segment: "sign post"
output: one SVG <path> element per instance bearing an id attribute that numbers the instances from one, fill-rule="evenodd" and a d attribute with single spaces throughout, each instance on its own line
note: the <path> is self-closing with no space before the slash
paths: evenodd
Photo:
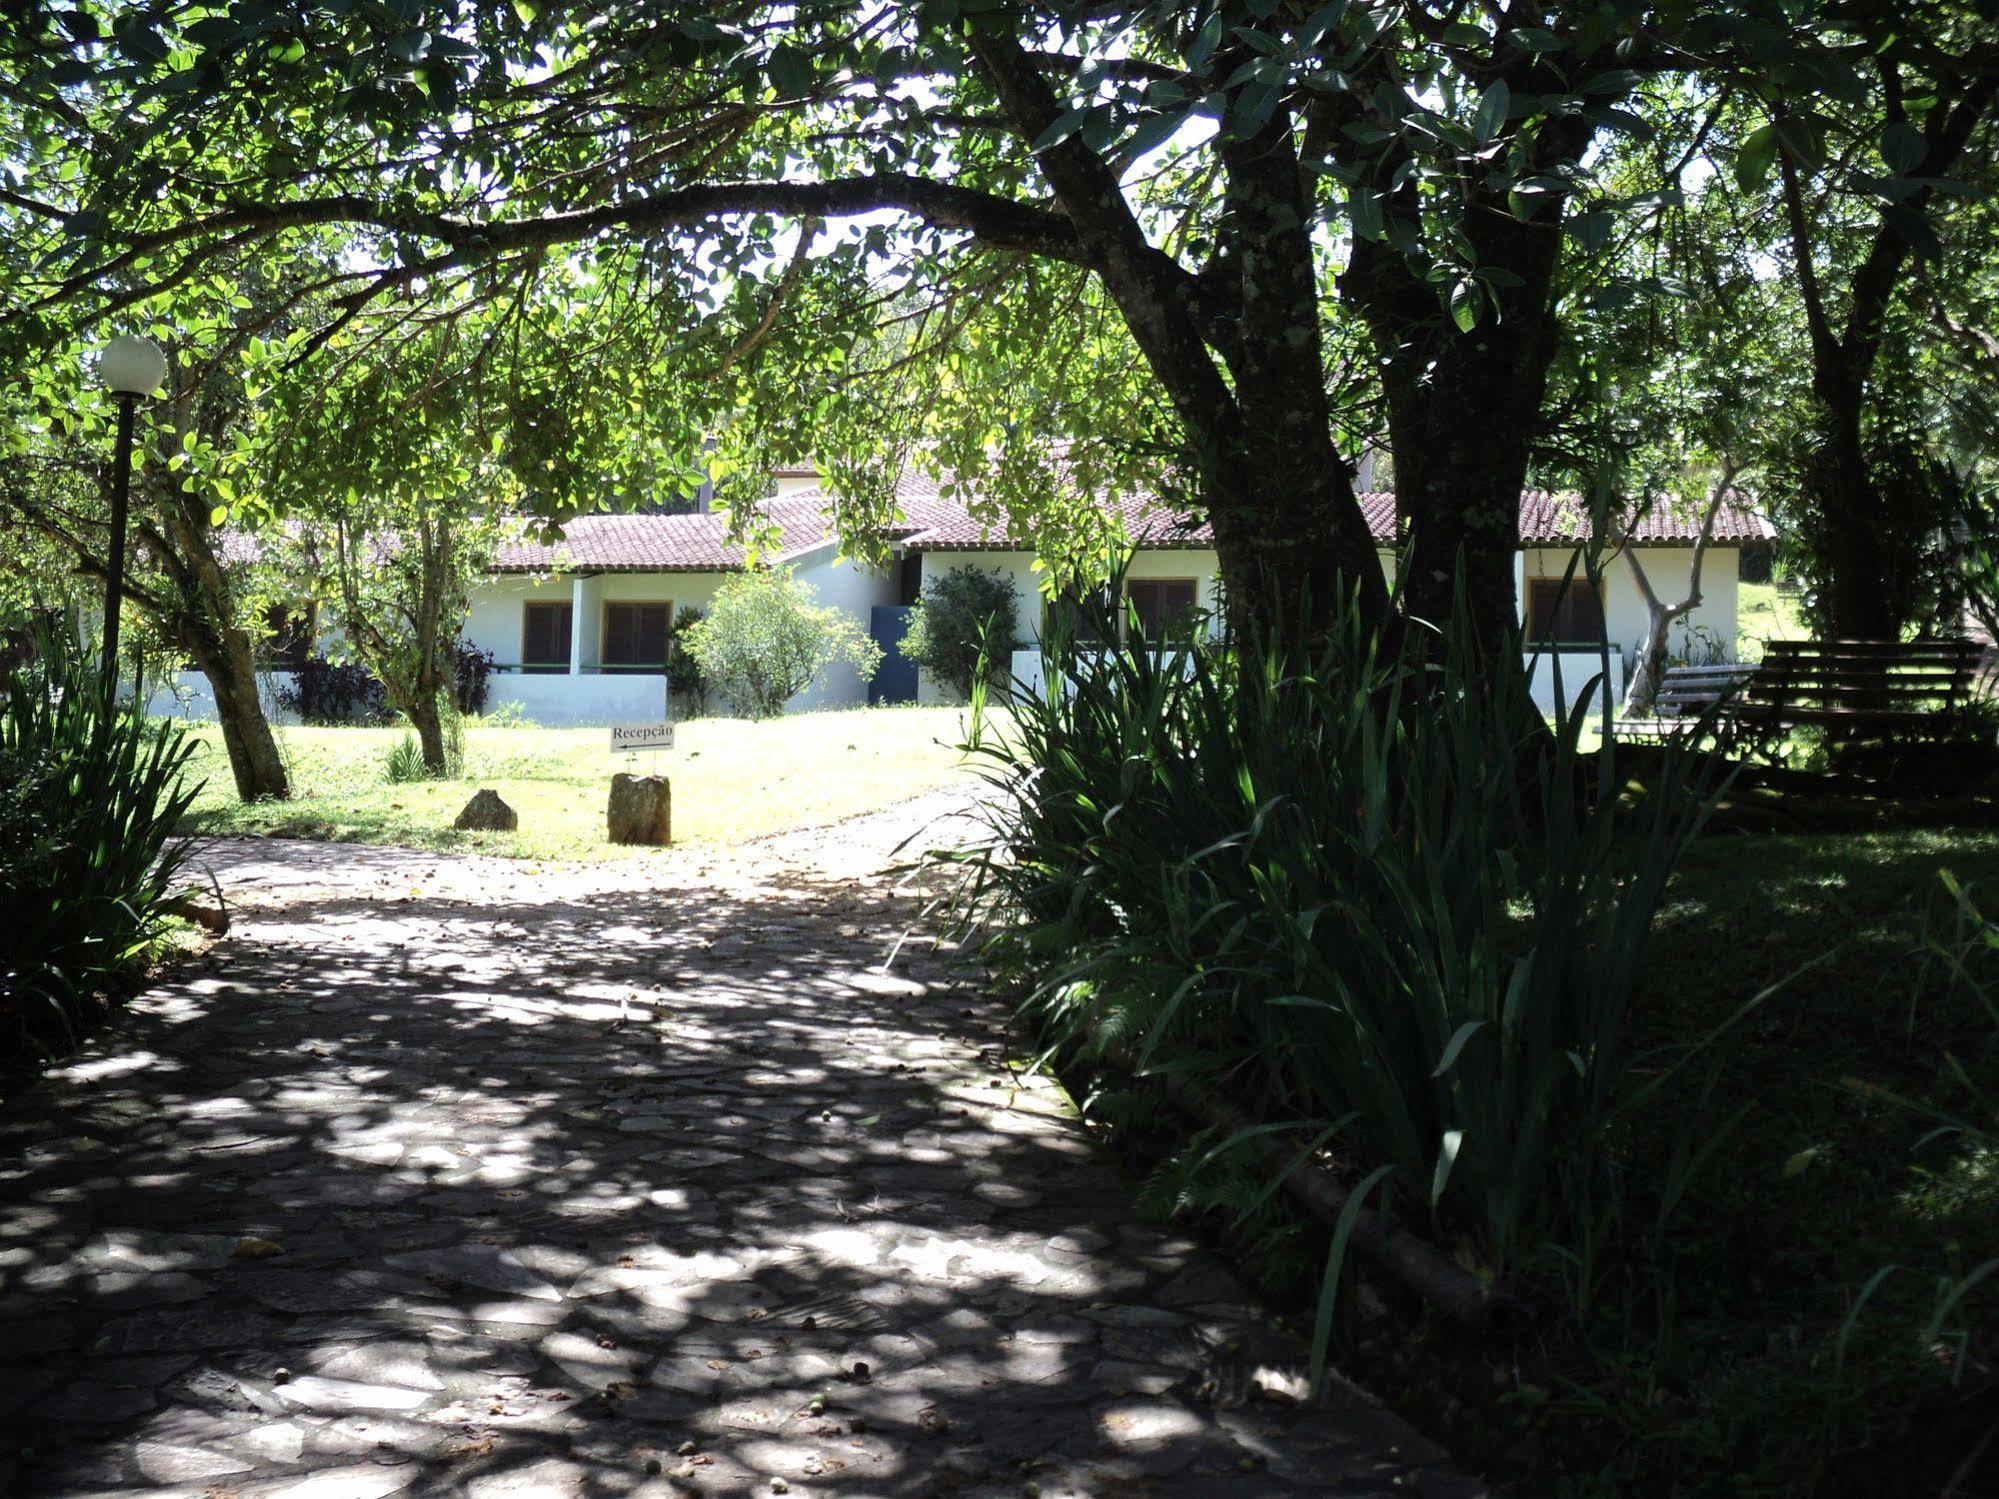
<path id="1" fill-rule="evenodd" d="M 658 774 L 658 755 L 674 746 L 674 727 L 671 721 L 612 725 L 610 747 L 613 753 L 632 754 L 649 751 L 653 753 L 653 775 L 642 778 L 621 772 L 613 775 L 607 819 L 609 836 L 612 843 L 665 845 L 671 841 L 670 826 L 671 792 L 666 778 Z"/>
<path id="2" fill-rule="evenodd" d="M 669 722 L 612 725 L 610 749 L 614 752 L 635 752 L 645 750 L 663 751 L 672 749 L 674 742 L 674 725 Z"/>

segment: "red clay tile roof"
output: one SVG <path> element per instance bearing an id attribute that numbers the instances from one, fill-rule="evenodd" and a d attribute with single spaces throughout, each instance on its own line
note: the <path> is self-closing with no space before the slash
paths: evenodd
<path id="1" fill-rule="evenodd" d="M 568 522 L 560 546 L 531 541 L 502 546 L 493 562 L 495 573 L 544 572 L 560 567 L 597 572 L 734 570 L 743 564 L 743 548 L 729 542 L 724 518 L 714 513 L 594 515 Z M 912 551 L 1033 550 L 1033 541 L 973 517 L 960 500 L 943 497 L 935 480 L 911 470 L 898 483 L 895 496 L 905 518 L 888 532 Z M 763 555 L 772 562 L 791 561 L 834 540 L 825 490 L 814 488 L 765 503 L 764 515 L 779 533 L 775 547 Z M 1208 524 L 1164 509 L 1150 497 L 1133 495 L 1116 501 L 1126 534 L 1144 549 L 1196 549 L 1214 545 Z M 1571 545 L 1582 539 L 1587 514 L 1576 497 L 1529 490 L 1521 498 L 1520 529 L 1524 545 Z M 1687 545 L 1698 535 L 1699 516 L 1660 509 L 1643 518 L 1633 539 L 1637 545 Z M 1719 514 L 1713 539 L 1724 546 L 1768 539 L 1767 524 L 1746 509 L 1730 505 Z M 1395 540 L 1395 504 L 1392 492 L 1369 492 L 1358 496 L 1372 534 L 1385 547 Z"/>
<path id="2" fill-rule="evenodd" d="M 904 503 L 912 518 L 928 520 L 901 539 L 911 550 L 1033 550 L 1032 539 L 1007 534 L 970 515 L 962 506 L 936 500 L 928 517 Z M 1115 502 L 1126 536 L 1141 548 L 1162 550 L 1204 548 L 1214 545 L 1212 529 L 1207 522 L 1166 509 L 1148 496 L 1117 496 Z"/>
<path id="3" fill-rule="evenodd" d="M 592 572 L 681 571 L 729 571 L 743 566 L 744 547 L 730 541 L 725 517 L 712 513 L 610 514 L 579 517 L 563 525 L 563 541 L 553 545 L 534 540 L 504 544 L 496 551 L 491 571 L 503 573 L 546 572 L 560 568 Z M 776 543 L 762 554 L 764 560 L 784 563 L 832 541 L 831 526 L 820 502 L 787 497 L 764 505 L 764 518 L 777 529 Z"/>
<path id="4" fill-rule="evenodd" d="M 1205 548 L 1213 545 L 1212 528 L 1203 520 L 1174 513 L 1145 496 L 1123 496 L 1116 501 L 1127 534 L 1143 549 Z M 931 500 L 948 508 L 928 525 L 901 538 L 913 550 L 1032 550 L 1033 541 L 988 527 L 958 506 Z M 1529 490 L 1521 496 L 1520 534 L 1523 545 L 1570 545 L 1579 542 L 1587 531 L 1587 511 L 1576 497 Z M 1699 516 L 1658 507 L 1641 519 L 1632 540 L 1637 545 L 1690 545 L 1699 534 Z M 1713 541 L 1728 546 L 1770 538 L 1767 524 L 1744 507 L 1730 505 L 1718 513 Z M 1357 495 L 1372 536 L 1384 546 L 1393 546 L 1396 536 L 1395 494 L 1375 490 Z M 904 508 L 915 515 L 920 511 L 905 501 Z"/>
<path id="5" fill-rule="evenodd" d="M 1589 529 L 1587 510 L 1576 496 L 1528 490 L 1521 496 L 1520 533 L 1523 544 L 1573 544 L 1583 540 Z M 1631 539 L 1636 545 L 1690 545 L 1699 537 L 1701 514 L 1659 504 L 1641 519 Z M 1765 522 L 1741 505 L 1725 505 L 1717 514 L 1712 540 L 1719 545 L 1736 545 L 1770 539 L 1772 533 Z M 1393 495 L 1386 497 L 1391 515 Z"/>

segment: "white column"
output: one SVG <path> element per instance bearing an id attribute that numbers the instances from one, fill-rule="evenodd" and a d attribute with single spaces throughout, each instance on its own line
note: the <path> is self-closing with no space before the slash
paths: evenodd
<path id="1" fill-rule="evenodd" d="M 585 575 L 577 574 L 572 581 L 572 618 L 570 674 L 574 676 L 582 674 L 583 660 L 584 627 L 586 616 L 586 602 Z"/>

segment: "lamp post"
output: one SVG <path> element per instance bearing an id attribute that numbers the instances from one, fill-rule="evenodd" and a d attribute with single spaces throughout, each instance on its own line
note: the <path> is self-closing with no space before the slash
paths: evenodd
<path id="1" fill-rule="evenodd" d="M 167 375 L 166 357 L 153 342 L 139 335 L 122 335 L 111 340 L 99 358 L 100 375 L 118 403 L 117 432 L 114 459 L 110 546 L 107 560 L 105 613 L 103 631 L 102 675 L 107 704 L 115 700 L 131 462 L 137 399 L 155 394 Z"/>

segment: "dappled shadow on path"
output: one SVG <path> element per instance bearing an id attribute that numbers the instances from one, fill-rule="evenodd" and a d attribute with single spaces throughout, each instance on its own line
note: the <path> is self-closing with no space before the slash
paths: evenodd
<path id="1" fill-rule="evenodd" d="M 1298 1357 L 1195 1246 L 1134 1219 L 1122 1184 L 1052 1089 L 1003 1068 L 1003 1014 L 989 997 L 952 987 L 928 953 L 881 971 L 908 907 L 850 860 L 810 858 L 640 890 L 509 865 L 472 890 L 431 856 L 326 855 L 290 888 L 268 871 L 260 904 L 209 966 L 151 994 L 79 1059 L 0 1116 L 0 1421 L 17 1460 L 9 1492 L 56 1495 L 183 1484 L 187 1492 L 359 1499 L 396 1493 L 611 1495 L 760 1492 L 914 1494 L 1385 1493 L 1400 1475 L 1430 1494 L 1476 1491 L 1438 1468 L 1436 1454 L 1351 1391 L 1315 1407 L 1274 1403 Z"/>

